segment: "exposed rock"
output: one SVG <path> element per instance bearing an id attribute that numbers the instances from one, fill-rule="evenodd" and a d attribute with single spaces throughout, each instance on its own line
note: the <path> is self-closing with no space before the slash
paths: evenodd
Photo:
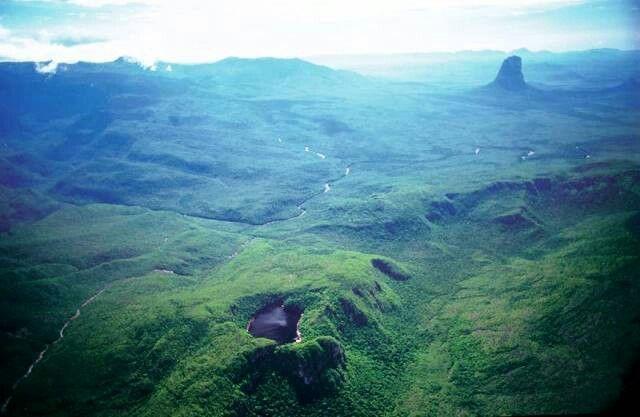
<path id="1" fill-rule="evenodd" d="M 379 298 L 379 294 L 383 292 L 382 288 L 378 282 L 374 281 L 373 287 L 369 288 L 364 288 L 356 287 L 352 288 L 353 294 L 357 296 L 365 302 L 383 312 L 389 309 L 391 307 L 385 301 Z M 345 314 L 349 315 L 346 310 Z M 345 308 L 343 305 L 343 310 Z"/>
<path id="2" fill-rule="evenodd" d="M 640 199 L 636 193 L 630 193 L 623 184 L 640 184 L 640 170 L 630 170 L 617 175 L 602 175 L 582 176 L 570 179 L 558 177 L 545 178 L 541 177 L 526 181 L 498 181 L 477 190 L 465 193 L 449 193 L 446 200 L 429 204 L 431 209 L 427 216 L 434 218 L 434 214 L 440 215 L 438 222 L 455 221 L 457 216 L 464 218 L 469 215 L 478 223 L 490 222 L 494 224 L 498 224 L 511 231 L 531 230 L 542 227 L 544 220 L 537 217 L 529 208 L 537 208 L 545 212 L 551 201 L 554 206 L 561 205 L 565 210 L 573 207 L 582 211 L 590 210 L 603 204 L 620 207 L 635 208 Z M 481 207 L 490 200 L 503 201 L 516 197 L 522 200 L 521 207 L 512 207 L 511 211 L 486 214 Z M 456 217 L 448 215 L 441 209 L 453 203 L 457 212 Z M 435 206 L 440 209 L 435 211 Z"/>
<path id="3" fill-rule="evenodd" d="M 308 402 L 335 393 L 345 381 L 344 369 L 346 364 L 346 356 L 342 346 L 334 337 L 322 336 L 311 340 L 295 344 L 282 345 L 277 347 L 271 345 L 258 348 L 241 356 L 232 366 L 229 371 L 235 380 L 242 383 L 244 392 L 250 393 L 255 391 L 268 375 L 276 374 L 288 380 L 301 401 Z"/>
<path id="4" fill-rule="evenodd" d="M 496 78 L 489 86 L 493 88 L 509 91 L 523 91 L 529 89 L 529 87 L 525 81 L 522 70 L 522 59 L 518 56 L 511 56 L 504 60 Z"/>
<path id="5" fill-rule="evenodd" d="M 344 313 L 349 319 L 351 321 L 358 326 L 363 326 L 368 323 L 368 319 L 365 313 L 360 310 L 352 301 L 341 297 L 340 302 L 341 306 Z"/>
<path id="6" fill-rule="evenodd" d="M 536 224 L 521 212 L 507 214 L 495 217 L 494 222 L 499 224 L 508 230 L 513 231 L 517 231 L 527 229 L 536 226 Z"/>
<path id="7" fill-rule="evenodd" d="M 311 401 L 336 392 L 345 380 L 344 368 L 346 363 L 346 358 L 344 350 L 339 342 L 331 337 L 323 336 L 311 341 L 279 349 L 276 353 L 279 357 L 279 361 L 283 371 L 296 391 L 300 399 L 304 401 Z"/>

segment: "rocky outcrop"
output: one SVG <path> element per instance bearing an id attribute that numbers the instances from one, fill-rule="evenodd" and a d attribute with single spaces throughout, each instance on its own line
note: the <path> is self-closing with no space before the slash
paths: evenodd
<path id="1" fill-rule="evenodd" d="M 559 177 L 543 177 L 525 181 L 499 181 L 474 191 L 463 193 L 448 193 L 444 200 L 430 202 L 428 206 L 429 210 L 425 216 L 432 223 L 440 225 L 466 221 L 482 224 L 495 224 L 500 226 L 506 231 L 530 230 L 543 225 L 545 219 L 537 217 L 536 212 L 545 211 L 552 205 L 558 209 L 568 209 L 572 207 L 581 211 L 594 210 L 603 205 L 632 209 L 640 202 L 638 195 L 628 190 L 628 184 L 637 184 L 640 180 L 640 170 L 631 170 L 615 175 L 603 175 L 581 176 L 570 179 Z M 521 201 L 519 206 L 503 207 L 499 210 L 486 210 L 492 206 L 499 207 L 494 204 L 488 205 L 489 201 L 510 201 Z"/>
<path id="2" fill-rule="evenodd" d="M 383 311 L 387 310 L 387 306 L 388 302 L 381 297 L 380 297 L 384 291 L 378 281 L 374 281 L 374 285 L 371 287 L 366 287 L 362 288 L 360 287 L 356 287 L 352 288 L 353 294 L 366 301 L 369 302 L 379 310 Z"/>
<path id="3" fill-rule="evenodd" d="M 489 86 L 490 88 L 495 89 L 514 92 L 527 90 L 530 88 L 525 81 L 522 69 L 522 59 L 518 56 L 511 56 L 504 60 L 496 78 Z"/>
<path id="4" fill-rule="evenodd" d="M 500 215 L 494 218 L 493 222 L 501 226 L 506 231 L 516 232 L 533 228 L 537 226 L 536 220 L 525 207 L 522 207 L 513 212 Z"/>
<path id="5" fill-rule="evenodd" d="M 342 346 L 335 338 L 328 336 L 321 336 L 311 340 L 298 343 L 278 346 L 270 345 L 258 348 L 239 357 L 229 370 L 233 380 L 241 385 L 243 391 L 248 394 L 255 392 L 261 384 L 266 383 L 269 376 L 275 374 L 280 377 L 286 379 L 302 402 L 309 402 L 336 393 L 345 381 L 346 354 Z"/>
<path id="6" fill-rule="evenodd" d="M 335 393 L 345 380 L 344 368 L 346 363 L 345 351 L 337 340 L 328 336 L 323 336 L 309 342 L 283 347 L 276 351 L 279 357 L 280 366 L 302 401 L 309 401 L 330 394 Z"/>
<path id="7" fill-rule="evenodd" d="M 366 325 L 368 323 L 368 319 L 367 315 L 363 312 L 350 300 L 342 297 L 339 301 L 342 309 L 344 313 L 348 318 L 352 322 L 359 327 Z"/>

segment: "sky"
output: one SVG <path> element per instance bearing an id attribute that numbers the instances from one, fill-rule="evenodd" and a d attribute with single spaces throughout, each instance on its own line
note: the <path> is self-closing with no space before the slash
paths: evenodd
<path id="1" fill-rule="evenodd" d="M 251 57 L 265 56 L 286 57 L 302 57 L 327 54 L 380 54 L 493 49 L 507 51 L 520 48 L 559 51 L 599 48 L 640 49 L 640 0 L 269 0 L 0 0 L 0 60 L 74 62 L 81 60 L 99 62 L 109 61 L 121 56 L 129 56 L 146 63 L 158 61 L 189 63 L 214 61 L 228 56 Z"/>

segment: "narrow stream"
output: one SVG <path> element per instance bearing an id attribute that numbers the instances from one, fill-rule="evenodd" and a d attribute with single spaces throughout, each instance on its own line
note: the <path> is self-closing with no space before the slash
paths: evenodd
<path id="1" fill-rule="evenodd" d="M 280 219 L 276 219 L 257 225 L 258 226 L 264 226 L 272 224 L 292 220 L 303 216 L 307 213 L 303 206 L 307 202 L 317 196 L 328 192 L 332 189 L 332 185 L 348 176 L 351 172 L 351 168 L 353 164 L 350 163 L 345 169 L 343 174 L 330 180 L 324 184 L 324 187 L 322 191 L 314 193 L 310 195 L 300 202 L 296 207 L 299 211 L 298 214 L 286 218 Z"/>
<path id="2" fill-rule="evenodd" d="M 89 298 L 84 301 L 76 311 L 75 314 L 68 319 L 59 330 L 59 336 L 55 341 L 50 344 L 45 345 L 44 349 L 39 354 L 32 364 L 28 368 L 26 372 L 22 376 L 16 380 L 11 389 L 13 393 L 22 381 L 28 378 L 31 374 L 33 370 L 44 357 L 49 348 L 61 341 L 64 337 L 64 333 L 66 329 L 70 324 L 73 321 L 79 317 L 81 313 L 81 309 L 83 308 L 92 302 L 108 288 L 106 286 Z M 12 393 L 4 402 L 0 410 L 0 414 L 6 414 L 9 405 L 13 397 Z"/>

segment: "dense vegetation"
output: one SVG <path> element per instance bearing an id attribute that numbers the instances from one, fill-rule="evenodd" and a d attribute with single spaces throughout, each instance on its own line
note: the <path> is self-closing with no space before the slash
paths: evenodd
<path id="1" fill-rule="evenodd" d="M 360 416 L 489 415 L 596 412 L 615 402 L 640 343 L 640 97 L 627 78 L 640 75 L 638 52 L 597 51 L 546 57 L 552 62 L 533 84 L 513 91 L 490 85 L 502 62 L 489 52 L 482 61 L 451 61 L 451 68 L 492 68 L 492 75 L 470 89 L 466 78 L 445 87 L 372 78 L 296 60 L 229 60 L 194 67 L 160 63 L 154 72 L 125 59 L 103 64 L 60 65 L 56 74 L 39 74 L 32 63 L 0 63 L 0 361 L 0 398 L 11 398 L 6 413 L 18 416 Z M 247 324 L 256 313 L 275 300 L 300 311 L 300 343 L 283 344 L 249 335 Z M 560 83 L 570 67 L 581 82 Z M 27 377 L 20 379 L 45 348 L 45 353 Z M 594 64 L 572 68 L 576 61 Z"/>

